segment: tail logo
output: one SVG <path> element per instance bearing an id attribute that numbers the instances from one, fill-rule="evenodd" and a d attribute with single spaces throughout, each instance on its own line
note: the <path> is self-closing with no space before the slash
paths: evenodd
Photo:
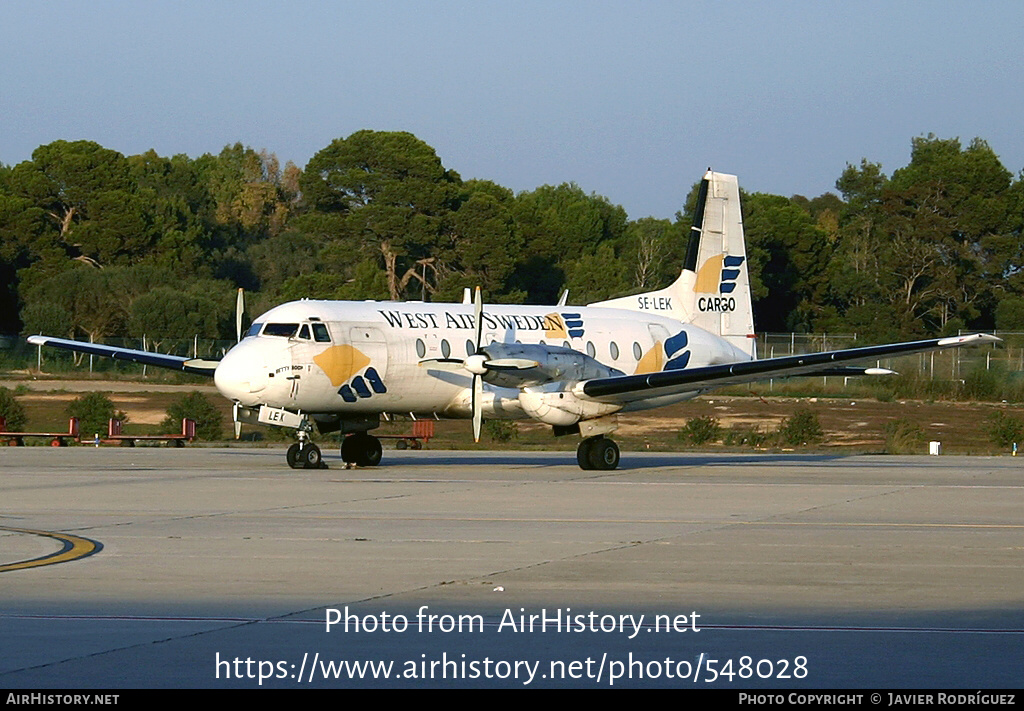
<path id="1" fill-rule="evenodd" d="M 546 332 L 546 337 L 553 339 L 580 338 L 584 335 L 583 319 L 580 313 L 552 313 L 545 316 Z"/>
<path id="2" fill-rule="evenodd" d="M 705 261 L 698 272 L 694 290 L 700 293 L 708 293 L 731 294 L 736 287 L 736 283 L 741 273 L 740 267 L 746 259 L 742 256 L 720 255 L 714 255 Z"/>
<path id="3" fill-rule="evenodd" d="M 723 261 L 723 267 L 721 273 L 720 293 L 725 294 L 732 293 L 736 286 L 736 281 L 740 275 L 740 271 L 739 267 L 743 264 L 745 257 L 738 257 L 726 255 Z"/>

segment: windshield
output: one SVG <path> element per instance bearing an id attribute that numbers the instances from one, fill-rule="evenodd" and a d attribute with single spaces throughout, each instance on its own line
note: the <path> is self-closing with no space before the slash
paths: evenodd
<path id="1" fill-rule="evenodd" d="M 290 337 L 294 336 L 298 328 L 298 323 L 268 323 L 263 332 L 263 336 L 275 336 Z"/>

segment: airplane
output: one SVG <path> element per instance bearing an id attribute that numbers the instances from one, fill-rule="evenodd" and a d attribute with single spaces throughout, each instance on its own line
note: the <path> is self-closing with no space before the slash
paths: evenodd
<path id="1" fill-rule="evenodd" d="M 287 450 L 286 461 L 293 468 L 323 467 L 321 450 L 310 438 L 314 425 L 321 434 L 342 433 L 341 456 L 347 465 L 376 466 L 382 459 L 381 441 L 369 433 L 393 413 L 422 417 L 471 419 L 477 442 L 484 419 L 529 419 L 550 426 L 555 436 L 580 435 L 576 461 L 583 470 L 615 470 L 621 461 L 619 447 L 608 435 L 617 429 L 617 415 L 678 403 L 723 386 L 797 375 L 886 375 L 891 369 L 846 365 L 926 351 L 999 342 L 995 336 L 976 334 L 757 360 L 750 288 L 737 177 L 708 170 L 699 186 L 697 210 L 679 277 L 667 288 L 577 307 L 566 305 L 565 293 L 556 306 L 483 305 L 480 289 L 459 303 L 300 300 L 282 304 L 257 317 L 243 338 L 239 311 L 239 342 L 218 361 L 176 356 L 43 336 L 29 336 L 28 342 L 211 376 L 220 392 L 234 404 L 234 421 L 295 428 L 298 441 Z"/>

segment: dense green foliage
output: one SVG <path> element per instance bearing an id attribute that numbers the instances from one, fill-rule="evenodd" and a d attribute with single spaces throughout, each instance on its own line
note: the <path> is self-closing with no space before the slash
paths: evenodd
<path id="1" fill-rule="evenodd" d="M 507 443 L 518 438 L 518 428 L 516 422 L 504 420 L 488 420 L 483 423 L 483 431 L 491 441 L 501 443 Z"/>
<path id="2" fill-rule="evenodd" d="M 689 419 L 686 424 L 679 433 L 679 439 L 697 446 L 718 440 L 721 434 L 721 427 L 718 419 L 711 416 L 703 416 Z"/>
<path id="3" fill-rule="evenodd" d="M 886 425 L 885 430 L 886 435 L 885 446 L 885 451 L 890 454 L 924 454 L 926 437 L 924 431 L 916 421 L 910 418 L 899 418 Z"/>
<path id="4" fill-rule="evenodd" d="M 989 417 L 986 424 L 992 441 L 1001 448 L 1010 449 L 1015 443 L 1019 446 L 1024 446 L 1024 422 L 1020 418 L 1003 411 L 998 411 Z"/>
<path id="5" fill-rule="evenodd" d="M 23 432 L 27 421 L 27 417 L 24 407 L 16 398 L 12 391 L 4 387 L 0 387 L 0 416 L 4 417 L 6 430 L 10 432 Z"/>
<path id="6" fill-rule="evenodd" d="M 179 396 L 167 409 L 167 416 L 161 423 L 162 430 L 166 433 L 181 433 L 183 419 L 188 418 L 196 421 L 196 434 L 199 439 L 209 441 L 219 440 L 222 436 L 224 419 L 219 409 L 204 394 L 197 392 L 193 392 Z"/>
<path id="7" fill-rule="evenodd" d="M 70 417 L 77 417 L 79 421 L 79 431 L 83 440 L 88 440 L 95 434 L 99 434 L 101 438 L 106 436 L 108 432 L 108 421 L 114 418 L 119 419 L 123 423 L 127 422 L 128 416 L 122 411 L 116 411 L 110 398 L 101 393 L 91 392 L 74 399 L 67 405 L 66 414 Z"/>
<path id="8" fill-rule="evenodd" d="M 0 332 L 38 332 L 96 339 L 148 335 L 151 341 L 195 336 L 231 338 L 234 288 L 247 288 L 251 313 L 293 298 L 460 300 L 463 288 L 480 285 L 492 302 L 553 303 L 565 287 L 576 304 L 664 286 L 678 274 L 696 196 L 693 190 L 673 220 L 648 217 L 631 221 L 620 206 L 573 183 L 516 193 L 487 180 L 462 180 L 428 145 L 409 133 L 364 130 L 330 142 L 301 169 L 290 163 L 282 168 L 273 154 L 234 144 L 215 155 L 162 157 L 153 152 L 128 157 L 89 141 L 58 141 L 39 147 L 28 162 L 0 167 Z M 888 175 L 867 159 L 845 166 L 832 193 L 812 198 L 745 193 L 743 204 L 757 330 L 856 333 L 860 340 L 877 341 L 957 332 L 961 328 L 1024 329 L 1024 182 L 1006 169 L 983 139 L 960 144 L 959 139 L 914 138 L 910 163 Z"/>
<path id="9" fill-rule="evenodd" d="M 819 443 L 824 437 L 824 433 L 816 414 L 806 407 L 798 407 L 793 414 L 782 422 L 778 431 L 779 442 L 784 445 L 797 446 Z"/>

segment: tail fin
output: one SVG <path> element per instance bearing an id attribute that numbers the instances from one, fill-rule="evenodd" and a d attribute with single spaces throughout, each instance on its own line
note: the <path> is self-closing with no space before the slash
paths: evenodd
<path id="1" fill-rule="evenodd" d="M 696 212 L 681 273 L 673 284 L 663 290 L 597 303 L 590 306 L 626 309 L 652 313 L 692 324 L 724 339 L 743 352 L 754 356 L 755 348 L 750 288 L 737 178 L 731 175 L 713 172 L 709 170 L 701 181 Z"/>

